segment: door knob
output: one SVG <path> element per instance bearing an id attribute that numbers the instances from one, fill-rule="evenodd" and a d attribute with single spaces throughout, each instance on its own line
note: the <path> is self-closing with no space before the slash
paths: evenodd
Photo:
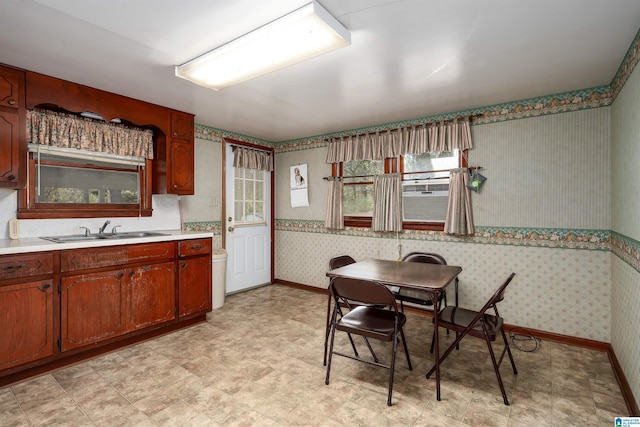
<path id="1" fill-rule="evenodd" d="M 229 226 L 228 229 L 229 232 L 233 232 L 234 231 L 234 227 L 233 226 Z"/>

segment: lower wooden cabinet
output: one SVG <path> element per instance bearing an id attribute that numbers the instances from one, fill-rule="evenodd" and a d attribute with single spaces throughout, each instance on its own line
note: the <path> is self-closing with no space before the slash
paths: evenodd
<path id="1" fill-rule="evenodd" d="M 61 350 L 65 351 L 91 344 L 127 333 L 125 312 L 127 308 L 127 280 L 124 269 L 113 271 L 85 274 L 63 278 L 61 282 Z"/>
<path id="2" fill-rule="evenodd" d="M 173 261 L 139 267 L 65 277 L 62 279 L 61 306 L 62 319 L 61 324 L 61 350 L 65 351 L 100 342 L 123 334 L 171 320 L 175 318 L 175 265 Z"/>
<path id="3" fill-rule="evenodd" d="M 212 247 L 212 243 L 211 239 L 195 239 L 180 241 L 178 245 L 178 278 L 179 300 L 179 316 L 183 317 L 205 312 L 211 311 L 212 307 L 212 300 L 211 275 L 212 261 L 211 257 Z"/>
<path id="4" fill-rule="evenodd" d="M 54 322 L 53 310 L 54 304 L 52 280 L 44 280 L 5 286 L 0 287 L 0 317 L 2 321 L 2 327 L 0 327 L 0 370 L 9 368 L 51 356 L 54 352 Z"/>
<path id="5" fill-rule="evenodd" d="M 210 278 L 211 272 L 211 255 L 181 260 L 179 262 L 179 316 L 187 316 L 196 313 L 203 313 L 212 310 L 211 290 L 211 282 Z"/>
<path id="6" fill-rule="evenodd" d="M 90 350 L 117 346 L 122 340 L 176 329 L 204 319 L 204 314 L 211 309 L 211 238 L 184 240 L 41 252 L 0 256 L 0 385 L 9 376 L 32 370 L 37 371 L 44 364 L 54 365 L 67 358 L 76 360 Z"/>
<path id="7" fill-rule="evenodd" d="M 130 308 L 127 312 L 129 316 L 128 326 L 133 330 L 143 328 L 165 322 L 175 318 L 175 262 L 166 262 L 164 263 L 140 267 L 130 271 Z"/>

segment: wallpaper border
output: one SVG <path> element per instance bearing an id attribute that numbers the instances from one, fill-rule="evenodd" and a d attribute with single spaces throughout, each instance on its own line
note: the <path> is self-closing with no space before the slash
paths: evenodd
<path id="1" fill-rule="evenodd" d="M 406 230 L 400 234 L 400 238 L 406 240 L 421 240 L 447 242 L 500 245 L 586 250 L 609 251 L 626 262 L 640 273 L 640 242 L 610 230 L 566 229 L 503 227 L 491 227 L 477 226 L 474 236 L 465 238 L 448 235 L 440 231 Z M 388 233 L 374 232 L 367 228 L 348 227 L 340 231 L 327 229 L 322 220 L 301 220 L 275 219 L 275 231 L 282 231 L 303 232 L 375 238 L 396 238 L 396 233 Z"/>

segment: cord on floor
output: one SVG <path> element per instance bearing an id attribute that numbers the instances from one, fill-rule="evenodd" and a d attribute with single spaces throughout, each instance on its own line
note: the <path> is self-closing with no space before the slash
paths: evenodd
<path id="1" fill-rule="evenodd" d="M 509 332 L 509 336 L 511 340 L 513 346 L 517 349 L 524 352 L 535 352 L 539 347 L 541 339 L 537 338 L 527 330 L 521 327 L 513 327 Z"/>

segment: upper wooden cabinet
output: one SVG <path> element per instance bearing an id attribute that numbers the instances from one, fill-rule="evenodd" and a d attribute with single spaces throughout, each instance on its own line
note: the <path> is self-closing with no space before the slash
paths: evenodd
<path id="1" fill-rule="evenodd" d="M 127 97 L 44 75 L 26 71 L 26 108 L 31 109 L 40 106 L 46 108 L 60 108 L 71 113 L 92 112 L 108 121 L 117 118 L 136 126 L 154 130 L 154 158 L 152 163 L 153 181 L 152 185 L 153 193 L 188 195 L 194 195 L 194 115 L 186 113 Z"/>
<path id="2" fill-rule="evenodd" d="M 26 113 L 24 109 L 24 98 L 25 76 L 23 71 L 7 67 L 0 66 L 0 187 L 23 188 L 26 184 Z"/>
<path id="3" fill-rule="evenodd" d="M 155 147 L 154 162 L 154 193 L 165 193 L 184 195 L 194 195 L 194 115 L 175 111 L 169 111 L 170 133 L 164 141 L 159 141 Z"/>

